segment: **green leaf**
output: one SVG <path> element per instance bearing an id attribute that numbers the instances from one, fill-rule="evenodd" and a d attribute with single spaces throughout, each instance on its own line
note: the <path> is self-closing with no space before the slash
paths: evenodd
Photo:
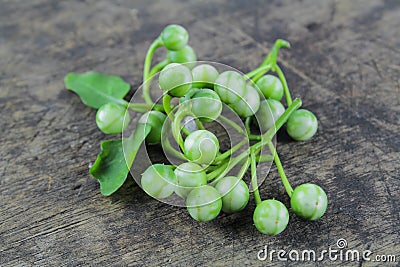
<path id="1" fill-rule="evenodd" d="M 92 167 L 90 169 L 90 174 L 99 181 L 101 193 L 105 196 L 109 196 L 120 188 L 125 181 L 138 151 L 141 145 L 151 130 L 151 126 L 147 124 L 138 124 L 138 125 L 134 133 L 129 137 L 125 139 L 109 140 L 103 141 L 101 144 L 101 151 Z"/>
<path id="2" fill-rule="evenodd" d="M 65 85 L 67 89 L 73 91 L 79 95 L 84 104 L 93 108 L 99 109 L 103 105 L 111 102 L 125 105 L 128 103 L 123 99 L 130 89 L 130 85 L 117 76 L 108 75 L 95 72 L 87 72 L 82 74 L 70 73 L 64 78 Z"/>

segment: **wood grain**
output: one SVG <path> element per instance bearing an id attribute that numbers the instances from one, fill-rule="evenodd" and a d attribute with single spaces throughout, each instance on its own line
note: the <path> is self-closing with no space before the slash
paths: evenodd
<path id="1" fill-rule="evenodd" d="M 103 0 L 71 1 L 34 0 L 30 1 L 5 1 L 0 1 L 0 127 L 2 133 L 0 137 L 0 266 L 126 266 L 297 266 L 299 262 L 262 262 L 257 260 L 257 252 L 266 245 L 273 249 L 312 249 L 319 251 L 336 246 L 336 239 L 345 238 L 350 249 L 371 250 L 376 254 L 395 254 L 400 262 L 399 224 L 400 218 L 400 126 L 400 3 L 394 0 L 380 1 L 317 1 L 313 0 L 291 1 L 182 1 L 176 0 L 154 1 Z M 280 61 L 294 95 L 302 98 L 305 107 L 315 112 L 320 124 L 318 135 L 310 142 L 293 142 L 284 133 L 280 133 L 278 147 L 287 175 L 295 185 L 312 180 L 326 189 L 330 202 L 327 213 L 321 220 L 314 222 L 303 221 L 293 215 L 286 231 L 276 237 L 262 236 L 252 224 L 253 203 L 239 214 L 221 216 L 211 223 L 199 223 L 192 220 L 184 209 L 166 205 L 149 198 L 131 179 L 112 197 L 101 197 L 97 182 L 88 175 L 88 167 L 99 151 L 99 143 L 107 137 L 98 131 L 94 122 L 95 111 L 84 106 L 76 95 L 65 90 L 62 79 L 68 72 L 93 70 L 121 76 L 136 89 L 140 84 L 144 55 L 150 43 L 168 23 L 180 23 L 190 31 L 190 43 L 196 50 L 200 59 L 216 61 L 233 66 L 245 72 L 257 66 L 277 37 L 291 41 L 292 49 L 281 52 Z M 261 190 L 262 198 L 276 198 L 288 204 L 283 187 L 279 184 L 277 170 L 273 167 Z M 303 266 L 378 266 L 377 262 L 304 262 Z M 159 149 L 151 149 L 152 158 L 158 159 Z"/>

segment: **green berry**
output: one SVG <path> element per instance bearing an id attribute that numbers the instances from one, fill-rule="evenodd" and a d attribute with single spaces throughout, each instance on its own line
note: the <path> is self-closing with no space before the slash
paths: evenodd
<path id="1" fill-rule="evenodd" d="M 273 99 L 267 99 L 263 101 L 262 100 L 259 109 L 255 115 L 256 117 L 257 122 L 262 132 L 266 131 L 272 127 L 274 127 L 274 125 L 277 119 L 284 113 L 285 109 L 281 102 L 278 101 Z"/>
<path id="2" fill-rule="evenodd" d="M 181 197 L 186 198 L 190 191 L 196 188 L 207 184 L 207 178 L 205 170 L 199 165 L 195 163 L 191 162 L 186 162 L 176 167 L 175 172 L 174 170 L 177 180 L 177 185 L 178 185 L 175 189 L 175 193 Z"/>
<path id="3" fill-rule="evenodd" d="M 219 74 L 216 68 L 208 64 L 202 64 L 197 66 L 192 69 L 193 83 L 193 87 L 198 88 L 214 88 L 214 83 L 217 78 Z"/>
<path id="4" fill-rule="evenodd" d="M 219 193 L 222 197 L 222 210 L 227 213 L 232 213 L 241 211 L 245 208 L 249 200 L 249 188 L 243 180 L 233 176 L 228 176 L 223 178 L 217 183 L 215 187 Z"/>
<path id="5" fill-rule="evenodd" d="M 188 195 L 186 201 L 186 205 L 189 213 L 191 217 L 198 221 L 204 222 L 212 220 L 217 217 L 221 210 L 222 206 L 222 202 L 221 197 L 218 192 L 214 187 L 208 185 L 204 185 L 206 186 L 199 187 L 192 190 Z"/>
<path id="6" fill-rule="evenodd" d="M 241 100 L 241 96 L 243 96 L 246 90 L 246 83 L 244 78 L 238 72 L 232 71 L 225 71 L 219 75 L 215 81 L 214 89 L 220 97 L 224 103 L 229 104 L 235 103 Z"/>
<path id="7" fill-rule="evenodd" d="M 169 51 L 167 54 L 167 58 L 171 61 L 169 62 L 179 63 L 183 64 L 190 69 L 191 69 L 195 66 L 197 59 L 196 53 L 195 52 L 191 46 L 187 45 L 185 47 L 179 50 L 175 51 Z"/>
<path id="8" fill-rule="evenodd" d="M 284 231 L 289 221 L 289 214 L 287 209 L 285 205 L 279 201 L 271 199 L 265 200 L 258 204 L 254 212 L 253 216 L 253 220 L 256 227 L 260 232 L 264 234 L 273 236 L 278 234 Z"/>
<path id="9" fill-rule="evenodd" d="M 158 80 L 160 88 L 172 96 L 179 97 L 183 96 L 190 90 L 192 81 L 192 75 L 190 70 L 186 66 L 176 63 L 171 63 L 166 66 L 161 72 L 159 76 L 159 80 Z"/>
<path id="10" fill-rule="evenodd" d="M 240 117 L 245 118 L 254 115 L 258 110 L 260 106 L 260 99 L 259 95 L 257 91 L 253 86 L 247 85 L 246 90 L 240 101 L 237 102 L 229 105 Z"/>
<path id="11" fill-rule="evenodd" d="M 209 164 L 213 162 L 219 150 L 219 142 L 217 138 L 214 134 L 209 131 L 205 130 L 198 130 L 189 134 L 186 138 L 184 142 L 184 153 L 187 158 L 191 161 L 198 164 Z"/>
<path id="12" fill-rule="evenodd" d="M 264 96 L 265 98 L 269 98 L 281 101 L 282 98 L 284 93 L 283 86 L 280 80 L 276 76 L 270 75 L 265 75 L 258 80 L 256 84 Z"/>
<path id="13" fill-rule="evenodd" d="M 107 134 L 118 134 L 122 132 L 128 125 L 130 121 L 130 117 L 129 113 L 123 106 L 113 103 L 107 103 L 99 108 L 96 114 L 96 123 L 99 129 L 103 132 Z"/>
<path id="14" fill-rule="evenodd" d="M 163 44 L 168 50 L 173 51 L 179 50 L 185 47 L 189 39 L 189 36 L 187 30 L 183 27 L 179 25 L 173 24 L 166 27 L 165 27 L 161 34 L 161 39 L 163 43 Z"/>
<path id="15" fill-rule="evenodd" d="M 195 116 L 201 120 L 207 122 L 213 121 L 217 119 L 221 115 L 222 109 L 222 103 L 217 93 L 212 90 L 208 89 L 201 89 L 192 96 L 192 111 Z"/>
<path id="16" fill-rule="evenodd" d="M 149 111 L 142 115 L 138 122 L 138 123 L 149 124 L 151 127 L 150 133 L 147 135 L 146 140 L 149 144 L 157 144 L 161 143 L 161 137 L 162 129 L 166 116 L 164 113 L 158 111 L 152 110 L 153 111 Z"/>
<path id="17" fill-rule="evenodd" d="M 327 208 L 328 202 L 327 196 L 323 189 L 317 185 L 308 183 L 299 186 L 295 188 L 292 194 L 290 202 L 291 207 L 295 214 L 305 219 L 310 220 L 316 220 L 323 216 Z"/>
<path id="18" fill-rule="evenodd" d="M 301 141 L 309 140 L 313 136 L 314 136 L 317 131 L 318 127 L 318 122 L 316 116 L 311 112 L 307 110 L 303 109 L 299 109 L 292 114 L 289 118 L 287 122 L 286 127 L 287 132 L 294 140 Z"/>
<path id="19" fill-rule="evenodd" d="M 174 192 L 176 184 L 176 178 L 175 174 L 170 167 L 163 164 L 154 164 L 147 168 L 145 172 L 142 175 L 141 181 L 141 185 L 143 189 L 146 193 L 154 198 L 165 198 L 170 196 Z"/>

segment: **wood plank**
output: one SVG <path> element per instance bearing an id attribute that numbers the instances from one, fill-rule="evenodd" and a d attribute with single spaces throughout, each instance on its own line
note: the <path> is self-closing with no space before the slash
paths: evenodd
<path id="1" fill-rule="evenodd" d="M 1 1 L 0 18 L 0 130 L 2 128 L 0 161 L 0 266 L 78 266 L 82 265 L 185 266 L 263 266 L 282 266 L 280 261 L 262 262 L 257 260 L 257 252 L 267 244 L 271 249 L 313 249 L 317 251 L 335 247 L 339 237 L 347 240 L 349 249 L 370 250 L 376 254 L 395 254 L 400 262 L 399 226 L 400 162 L 400 33 L 397 29 L 400 24 L 400 5 L 398 1 L 284 1 L 265 3 L 259 0 L 245 1 L 143 1 L 63 1 L 34 0 L 30 1 Z M 305 107 L 315 112 L 320 124 L 318 135 L 309 142 L 293 143 L 285 133 L 280 133 L 278 149 L 288 176 L 295 185 L 309 181 L 318 183 L 327 191 L 330 203 L 327 213 L 321 220 L 314 222 L 303 221 L 293 215 L 286 231 L 275 237 L 262 236 L 252 224 L 253 202 L 240 214 L 221 215 L 211 223 L 199 223 L 192 220 L 184 209 L 166 205 L 148 197 L 131 179 L 114 195 L 108 198 L 100 196 L 98 183 L 88 175 L 88 167 L 99 151 L 99 143 L 107 137 L 98 131 L 94 122 L 95 111 L 84 106 L 76 95 L 65 90 L 62 79 L 68 72 L 94 70 L 121 76 L 135 88 L 140 86 L 144 55 L 152 39 L 169 23 L 182 23 L 190 32 L 190 43 L 196 50 L 200 59 L 218 61 L 235 67 L 245 72 L 257 66 L 278 37 L 291 41 L 292 49 L 281 52 L 280 61 L 294 95 L 302 98 Z M 276 168 L 272 169 L 261 189 L 261 197 L 279 199 L 287 205 L 289 201 L 280 183 Z M 348 262 L 326 260 L 322 263 L 306 262 L 305 266 L 348 266 Z M 152 157 L 158 159 L 159 150 L 152 149 Z M 363 262 L 358 265 L 377 266 L 372 262 Z M 298 266 L 297 262 L 287 262 L 284 266 Z"/>

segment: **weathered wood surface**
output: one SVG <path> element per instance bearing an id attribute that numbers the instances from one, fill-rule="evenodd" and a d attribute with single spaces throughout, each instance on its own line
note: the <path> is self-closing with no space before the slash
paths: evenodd
<path id="1" fill-rule="evenodd" d="M 78 266 L 82 265 L 207 266 L 283 265 L 296 266 L 299 262 L 259 262 L 256 253 L 266 245 L 273 249 L 313 249 L 317 251 L 336 246 L 336 239 L 346 238 L 349 248 L 361 250 L 370 249 L 375 254 L 395 254 L 400 262 L 399 220 L 400 168 L 400 115 L 400 3 L 394 0 L 388 1 L 267 1 L 180 1 L 176 0 L 158 1 L 97 1 L 5 0 L 0 2 L 0 124 L 1 128 L 0 173 L 0 266 Z M 140 85 L 142 64 L 147 47 L 165 25 L 171 23 L 181 23 L 190 30 L 191 42 L 200 59 L 223 62 L 245 71 L 257 66 L 277 37 L 291 41 L 292 49 L 283 51 L 279 57 L 295 96 L 301 96 L 305 107 L 316 112 L 320 123 L 318 135 L 310 142 L 294 143 L 284 135 L 280 136 L 279 150 L 288 175 L 295 185 L 308 181 L 315 181 L 326 189 L 330 202 L 327 213 L 320 221 L 308 222 L 293 216 L 286 231 L 276 237 L 262 236 L 252 224 L 253 202 L 240 214 L 221 216 L 211 223 L 199 223 L 192 220 L 184 209 L 166 205 L 149 198 L 131 181 L 111 197 L 101 197 L 96 181 L 89 176 L 88 167 L 99 151 L 99 142 L 107 137 L 98 131 L 94 122 L 95 111 L 84 106 L 76 95 L 64 89 L 63 78 L 67 72 L 93 70 L 122 76 L 135 87 Z M 260 191 L 263 197 L 274 197 L 289 204 L 274 167 Z M 376 262 L 352 263 L 326 260 L 321 263 L 307 262 L 302 264 L 312 266 L 378 266 Z"/>

